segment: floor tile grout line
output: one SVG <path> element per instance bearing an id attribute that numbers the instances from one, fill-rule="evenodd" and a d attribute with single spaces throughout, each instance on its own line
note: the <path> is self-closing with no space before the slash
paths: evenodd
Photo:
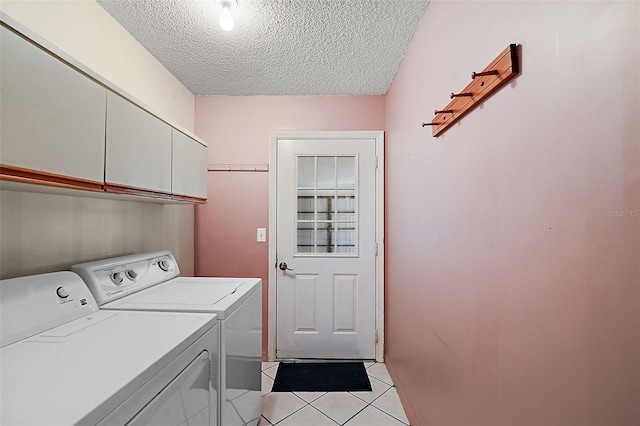
<path id="1" fill-rule="evenodd" d="M 329 419 L 329 420 L 333 422 L 337 425 L 341 426 L 343 425 L 339 423 L 332 418 L 327 415 L 327 414 L 320 410 L 316 407 L 309 403 L 308 405 L 320 413 L 325 417 Z"/>
<path id="2" fill-rule="evenodd" d="M 301 401 L 305 403 L 305 405 L 304 405 L 298 409 L 292 412 L 277 422 L 271 424 L 274 426 L 285 420 L 286 418 L 290 417 L 297 412 L 301 410 L 310 404 L 308 403 L 297 395 L 296 395 L 292 392 L 282 392 L 283 394 L 285 393 L 289 393 L 300 399 Z M 269 392 L 272 393 L 274 392 Z"/>
<path id="3" fill-rule="evenodd" d="M 371 404 L 370 404 L 372 408 L 373 408 L 396 420 L 404 425 L 409 426 L 410 426 L 409 423 L 404 422 L 406 421 L 401 420 L 389 413 L 388 413 L 380 408 L 377 407 Z"/>
<path id="4" fill-rule="evenodd" d="M 390 386 L 396 386 L 393 383 L 389 383 L 383 379 L 377 377 L 370 374 L 367 376 L 372 377 Z"/>
<path id="5" fill-rule="evenodd" d="M 408 424 L 393 415 L 380 408 L 373 406 L 373 403 L 395 386 L 388 386 L 390 387 L 380 394 L 380 395 L 369 402 L 364 400 L 356 395 L 351 394 L 351 392 L 346 392 L 357 398 L 366 405 L 358 411 L 349 418 L 343 423 L 340 425 L 344 425 L 350 421 L 359 414 L 363 411 L 369 406 L 386 415 L 406 425 Z M 329 417 L 332 421 L 337 422 L 310 402 L 309 404 L 314 408 L 319 411 L 327 417 Z M 326 392 L 325 395 L 329 393 L 330 392 Z M 316 399 L 314 402 L 318 400 Z"/>
<path id="6" fill-rule="evenodd" d="M 323 391 L 325 392 L 321 395 L 317 397 L 311 401 L 307 401 L 309 405 L 310 404 L 311 404 L 319 399 L 323 397 L 328 393 L 330 393 L 327 391 Z M 305 399 L 296 394 L 298 397 L 304 400 Z M 291 393 L 296 393 L 295 391 Z M 320 393 L 319 391 L 318 393 Z"/>
<path id="7" fill-rule="evenodd" d="M 371 404 L 366 404 L 365 406 L 348 419 L 343 423 L 340 425 L 343 426 L 346 424 L 363 411 Z"/>
<path id="8" fill-rule="evenodd" d="M 368 401 L 362 398 L 361 397 L 350 392 L 349 393 L 353 396 L 359 399 L 369 405 L 373 403 L 375 401 L 381 396 L 385 393 L 386 393 L 388 389 L 372 400 L 370 401 Z"/>
<path id="9" fill-rule="evenodd" d="M 273 377 L 268 373 L 267 374 L 266 370 L 261 373 L 272 379 L 273 380 L 275 380 L 275 373 Z M 277 374 L 277 371 L 276 372 Z"/>
<path id="10" fill-rule="evenodd" d="M 379 399 L 393 388 L 396 386 L 392 386 L 372 401 L 370 405 L 382 412 L 397 420 L 406 425 L 407 423 L 393 415 L 394 414 L 389 413 L 383 409 L 372 404 Z M 404 407 L 402 407 L 401 403 L 398 398 L 398 403 L 400 403 L 400 406 L 404 413 Z M 405 415 L 406 417 L 406 413 L 405 411 Z"/>
<path id="11" fill-rule="evenodd" d="M 381 408 L 375 406 L 372 404 L 389 391 L 393 386 L 386 390 L 376 398 L 370 402 L 365 401 L 355 395 L 352 395 L 365 403 L 365 406 L 354 414 L 343 423 L 339 423 L 328 415 L 312 404 L 312 402 L 307 402 L 293 392 L 282 392 L 285 393 L 289 393 L 293 394 L 304 402 L 305 405 L 287 415 L 275 423 L 271 423 L 271 421 L 262 415 L 268 423 L 272 426 L 276 426 L 286 419 L 308 406 L 317 411 L 338 425 L 343 426 L 363 411 L 369 406 L 386 415 L 396 420 L 405 425 L 409 426 L 407 423 Z M 317 401 L 320 397 L 313 400 Z"/>
<path id="12" fill-rule="evenodd" d="M 373 400 L 368 403 L 371 404 L 372 404 L 379 399 L 390 390 L 395 387 L 393 386 L 389 386 L 389 388 L 388 388 L 379 395 L 373 399 Z"/>
<path id="13" fill-rule="evenodd" d="M 381 408 L 372 405 L 392 389 L 396 387 L 393 383 L 389 383 L 385 380 L 370 374 L 367 370 L 367 374 L 370 378 L 374 378 L 389 387 L 371 401 L 367 401 L 350 392 L 343 392 L 351 395 L 366 404 L 363 408 L 358 411 L 343 423 L 341 424 L 336 421 L 318 408 L 312 404 L 330 392 L 327 392 L 308 402 L 304 399 L 293 392 L 286 392 L 294 395 L 299 399 L 306 404 L 275 423 L 271 423 L 267 418 L 261 415 L 271 426 L 275 426 L 308 406 L 322 414 L 323 416 L 328 418 L 333 422 L 339 425 L 343 425 L 347 423 L 363 411 L 369 406 L 386 415 L 408 426 L 408 423 L 407 423 Z M 275 381 L 275 377 L 271 377 L 266 371 L 275 367 L 276 375 L 279 363 L 260 371 L 261 373 L 266 375 L 270 379 Z M 366 370 L 380 363 L 375 362 L 364 369 Z M 260 396 L 263 397 L 274 392 L 270 391 Z"/>
<path id="14" fill-rule="evenodd" d="M 387 383 L 376 378 L 376 379 L 387 386 L 389 386 L 383 392 L 372 400 L 368 401 L 355 394 L 356 391 L 350 391 L 349 393 L 354 396 L 360 399 L 366 403 L 370 404 L 374 401 L 376 400 L 390 389 L 391 388 L 396 386 L 394 385 L 390 385 Z M 373 387 L 372 385 L 372 391 L 370 392 L 373 392 Z"/>
<path id="15" fill-rule="evenodd" d="M 261 419 L 262 417 L 265 421 L 266 423 L 267 421 L 268 426 L 273 426 L 273 422 L 272 424 L 266 417 L 263 417 L 265 416 L 261 414 Z"/>

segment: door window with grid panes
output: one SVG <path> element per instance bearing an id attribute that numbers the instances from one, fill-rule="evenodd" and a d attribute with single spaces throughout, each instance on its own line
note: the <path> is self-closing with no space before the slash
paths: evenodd
<path id="1" fill-rule="evenodd" d="M 296 255 L 358 256 L 358 206 L 357 193 L 358 159 L 356 155 L 324 156 L 298 155 L 296 158 L 297 190 L 296 241 Z"/>

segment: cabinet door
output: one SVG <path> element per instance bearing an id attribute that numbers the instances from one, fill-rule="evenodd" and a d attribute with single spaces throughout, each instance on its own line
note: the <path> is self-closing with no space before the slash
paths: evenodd
<path id="1" fill-rule="evenodd" d="M 105 172 L 105 180 L 107 190 L 118 192 L 130 192 L 129 189 L 144 192 L 164 194 L 168 197 L 171 192 L 171 168 L 172 128 L 166 123 L 109 90 L 107 97 L 106 159 Z"/>
<path id="2" fill-rule="evenodd" d="M 2 25 L 0 29 L 0 62 L 1 66 L 0 93 L 1 105 L 0 162 L 6 169 L 17 170 L 24 169 L 46 179 L 48 174 L 75 178 L 101 184 L 104 177 L 104 138 L 106 89 L 68 65 Z"/>
<path id="3" fill-rule="evenodd" d="M 206 199 L 207 195 L 207 148 L 196 140 L 173 128 L 172 175 L 172 190 L 173 194 L 197 198 Z"/>

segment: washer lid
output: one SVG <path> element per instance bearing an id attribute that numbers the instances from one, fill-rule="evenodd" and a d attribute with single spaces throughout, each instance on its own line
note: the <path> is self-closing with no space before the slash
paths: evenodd
<path id="1" fill-rule="evenodd" d="M 0 281 L 0 345 L 3 347 L 63 324 L 81 318 L 98 310 L 96 301 L 80 277 L 72 272 L 56 272 L 16 278 Z"/>
<path id="2" fill-rule="evenodd" d="M 215 315 L 161 312 L 127 312 L 99 311 L 5 347 L 0 350 L 2 385 L 0 423 L 10 425 L 22 424 L 43 425 L 96 424 L 138 390 L 217 323 Z"/>
<path id="3" fill-rule="evenodd" d="M 100 306 L 103 309 L 161 311 L 188 312 L 207 312 L 217 314 L 218 319 L 224 319 L 261 286 L 262 281 L 258 278 L 216 278 L 194 277 L 179 277 L 174 279 Z"/>

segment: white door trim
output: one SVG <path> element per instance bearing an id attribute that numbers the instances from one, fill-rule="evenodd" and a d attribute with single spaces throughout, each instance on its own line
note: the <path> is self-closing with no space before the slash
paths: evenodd
<path id="1" fill-rule="evenodd" d="M 377 362 L 384 362 L 384 261 L 385 257 L 384 242 L 384 131 L 271 131 L 270 136 L 269 184 L 269 267 L 268 298 L 268 341 L 267 354 L 269 361 L 275 360 L 276 325 L 276 239 L 277 233 L 276 216 L 277 160 L 277 140 L 282 139 L 375 139 L 376 143 L 377 168 L 376 173 L 376 223 L 375 238 L 378 249 L 378 255 L 376 259 L 376 284 L 376 321 L 377 339 L 375 351 Z"/>

